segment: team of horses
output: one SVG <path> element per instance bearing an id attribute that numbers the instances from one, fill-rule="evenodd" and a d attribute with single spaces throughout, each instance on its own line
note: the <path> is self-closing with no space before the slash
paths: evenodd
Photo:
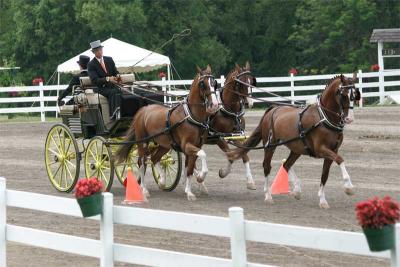
<path id="1" fill-rule="evenodd" d="M 270 187 L 271 159 L 277 146 L 284 145 L 289 148 L 290 153 L 283 165 L 294 185 L 293 194 L 299 200 L 301 191 L 299 179 L 291 168 L 301 155 L 307 155 L 317 158 L 324 158 L 319 195 L 321 208 L 329 208 L 324 191 L 330 167 L 334 160 L 339 166 L 342 172 L 345 192 L 349 195 L 353 194 L 353 186 L 342 157 L 337 152 L 343 140 L 343 127 L 354 120 L 353 104 L 360 99 L 360 92 L 355 88 L 356 76 L 350 78 L 343 75 L 336 76 L 329 81 L 316 103 L 302 107 L 280 103 L 273 103 L 265 112 L 253 133 L 244 142 L 234 141 L 235 149 L 231 149 L 222 135 L 227 133 L 238 132 L 244 134 L 245 127 L 244 112 L 245 103 L 251 108 L 253 104 L 252 90 L 258 84 L 251 72 L 250 65 L 247 61 L 244 67 L 236 64 L 227 76 L 223 86 L 219 88 L 209 65 L 204 69 L 197 68 L 197 73 L 193 80 L 188 96 L 185 100 L 171 108 L 156 104 L 145 106 L 135 114 L 132 124 L 125 137 L 126 144 L 121 146 L 117 152 L 117 161 L 124 161 L 128 156 L 133 145 L 128 141 L 141 140 L 153 136 L 152 141 L 158 144 L 156 151 L 149 152 L 148 142 L 138 143 L 138 154 L 139 176 L 143 193 L 149 196 L 145 180 L 146 160 L 149 156 L 160 173 L 160 185 L 165 184 L 165 176 L 160 165 L 160 160 L 171 148 L 180 151 L 185 155 L 185 166 L 183 175 L 186 179 L 185 192 L 189 202 L 197 199 L 192 190 L 192 179 L 195 178 L 200 185 L 201 191 L 207 193 L 205 179 L 208 172 L 206 154 L 202 148 L 204 143 L 215 143 L 227 156 L 227 166 L 219 170 L 220 179 L 230 174 L 232 163 L 239 158 L 243 160 L 247 186 L 251 191 L 256 189 L 250 167 L 248 153 L 262 141 L 262 146 L 257 148 L 264 149 L 264 160 L 263 165 L 265 180 L 264 190 L 266 203 L 273 203 Z M 195 165 L 198 157 L 200 159 L 201 167 Z"/>

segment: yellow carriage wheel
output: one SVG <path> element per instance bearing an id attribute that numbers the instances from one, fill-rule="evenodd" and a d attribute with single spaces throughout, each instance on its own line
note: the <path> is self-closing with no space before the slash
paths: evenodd
<path id="1" fill-rule="evenodd" d="M 125 180 L 127 176 L 127 170 L 129 166 L 132 170 L 135 176 L 140 181 L 139 177 L 138 158 L 137 145 L 133 146 L 125 162 L 117 163 L 114 164 L 115 172 L 116 175 L 121 184 L 123 185 Z M 116 146 L 113 146 L 112 149 L 114 155 L 117 150 Z"/>
<path id="2" fill-rule="evenodd" d="M 79 176 L 80 166 L 80 155 L 75 137 L 69 129 L 63 124 L 55 124 L 50 130 L 46 138 L 45 149 L 45 164 L 47 173 L 51 183 L 59 192 L 69 192 L 73 190 Z"/>
<path id="3" fill-rule="evenodd" d="M 110 148 L 105 145 L 106 140 L 100 136 L 96 136 L 90 140 L 86 148 L 84 156 L 84 160 L 85 172 L 87 178 L 96 177 L 103 182 L 105 191 L 109 191 L 112 185 L 114 176 L 114 169 L 112 153 Z"/>
<path id="4" fill-rule="evenodd" d="M 167 153 L 161 158 L 160 163 L 161 168 L 164 173 L 165 177 L 165 186 L 162 187 L 159 183 L 160 175 L 157 168 L 152 163 L 151 166 L 154 179 L 159 186 L 159 188 L 165 191 L 171 191 L 175 189 L 179 182 L 181 176 L 182 168 L 182 158 L 181 153 L 171 149 L 168 153 Z"/>

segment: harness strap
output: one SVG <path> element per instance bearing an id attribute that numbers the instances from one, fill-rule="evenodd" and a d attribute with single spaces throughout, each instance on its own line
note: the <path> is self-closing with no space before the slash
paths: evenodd
<path id="1" fill-rule="evenodd" d="M 174 137 L 174 136 L 171 130 L 169 132 L 170 138 L 171 136 L 172 143 L 171 145 L 174 150 L 180 152 L 182 152 L 182 150 L 180 146 Z M 167 114 L 166 123 L 166 127 L 167 129 L 171 129 L 171 116 L 172 112 L 180 105 L 177 105 L 172 108 L 168 110 Z"/>
<path id="2" fill-rule="evenodd" d="M 184 110 L 184 112 L 187 118 L 188 122 L 189 122 L 201 128 L 208 129 L 208 123 L 206 123 L 200 122 L 193 118 L 193 116 L 188 105 L 188 104 L 186 100 L 182 103 Z"/>
<path id="3" fill-rule="evenodd" d="M 315 157 L 315 153 L 314 152 L 310 147 L 306 139 L 306 133 L 303 127 L 302 122 L 302 118 L 304 114 L 306 111 L 310 106 L 308 106 L 300 112 L 299 113 L 298 129 L 299 131 L 299 138 L 303 143 L 305 151 L 307 152 L 310 157 Z"/>

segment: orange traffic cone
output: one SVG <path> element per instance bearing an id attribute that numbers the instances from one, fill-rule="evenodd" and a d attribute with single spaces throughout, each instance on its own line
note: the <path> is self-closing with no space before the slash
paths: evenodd
<path id="1" fill-rule="evenodd" d="M 284 168 L 282 164 L 281 166 L 270 189 L 272 194 L 287 194 L 290 192 L 289 189 L 289 179 L 288 174 L 285 168 Z"/>
<path id="2" fill-rule="evenodd" d="M 146 200 L 138 183 L 136 178 L 133 173 L 131 168 L 127 168 L 126 188 L 126 196 L 124 202 L 126 204 L 137 204 L 145 202 Z"/>

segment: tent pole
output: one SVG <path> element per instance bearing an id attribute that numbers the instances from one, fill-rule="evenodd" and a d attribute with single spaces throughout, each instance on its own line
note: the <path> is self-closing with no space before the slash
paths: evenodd
<path id="1" fill-rule="evenodd" d="M 57 90 L 57 94 L 56 94 L 57 96 L 57 100 L 59 96 L 59 92 L 60 78 L 60 72 L 57 72 L 57 86 L 58 84 Z M 56 118 L 58 118 L 58 113 L 56 110 Z M 56 107 L 58 107 L 58 101 L 56 101 Z"/>
<path id="2" fill-rule="evenodd" d="M 168 64 L 167 66 L 167 70 L 168 86 L 168 94 L 171 90 L 170 81 L 171 77 L 171 73 L 170 64 Z M 169 102 L 171 102 L 171 97 L 169 97 Z"/>

